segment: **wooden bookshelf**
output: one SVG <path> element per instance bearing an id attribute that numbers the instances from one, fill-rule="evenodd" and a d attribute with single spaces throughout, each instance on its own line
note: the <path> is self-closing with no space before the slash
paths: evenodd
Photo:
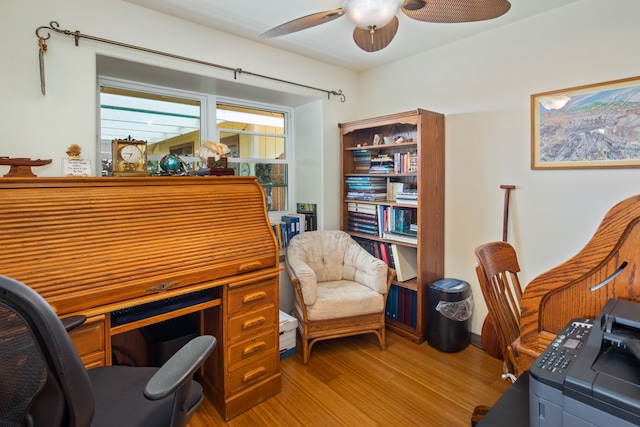
<path id="1" fill-rule="evenodd" d="M 341 136 L 341 229 L 349 233 L 376 255 L 384 259 L 382 246 L 389 248 L 391 244 L 415 248 L 417 277 L 401 282 L 396 280 L 393 284 L 405 300 L 408 290 L 412 291 L 413 306 L 406 303 L 406 309 L 401 313 L 399 307 L 395 317 L 391 311 L 387 319 L 387 329 L 418 343 L 424 342 L 427 334 L 427 286 L 442 278 L 444 273 L 444 115 L 419 109 L 413 111 L 339 124 Z M 416 200 L 388 200 L 386 190 L 380 190 L 380 183 L 402 183 L 404 190 L 412 189 Z M 384 164 L 389 167 L 384 155 L 394 159 L 392 170 L 372 173 L 373 169 L 366 167 L 366 156 L 374 160 L 374 165 Z M 376 211 L 376 229 L 367 226 L 373 217 L 368 217 L 361 225 L 352 211 L 359 208 L 365 214 Z M 397 241 L 388 234 L 389 228 L 398 227 L 398 232 L 416 236 L 408 241 Z M 373 182 L 376 190 L 367 189 L 367 182 Z M 392 142 L 386 145 L 384 137 L 390 137 Z M 394 303 L 393 293 L 387 299 Z M 377 191 L 385 196 L 370 194 Z"/>

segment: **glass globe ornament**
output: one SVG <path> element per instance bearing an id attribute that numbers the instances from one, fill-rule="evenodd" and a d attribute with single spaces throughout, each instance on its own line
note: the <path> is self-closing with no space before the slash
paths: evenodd
<path id="1" fill-rule="evenodd" d="M 162 157 L 159 163 L 160 167 L 165 173 L 172 174 L 182 172 L 183 168 L 182 166 L 182 162 L 177 155 L 173 154 L 169 154 Z"/>

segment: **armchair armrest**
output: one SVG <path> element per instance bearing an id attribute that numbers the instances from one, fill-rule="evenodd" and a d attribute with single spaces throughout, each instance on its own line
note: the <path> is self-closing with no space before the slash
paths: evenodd
<path id="1" fill-rule="evenodd" d="M 317 285 L 318 281 L 317 276 L 313 269 L 305 262 L 303 258 L 296 255 L 290 246 L 286 253 L 286 263 L 290 272 L 294 274 L 300 285 L 303 300 L 305 304 L 310 305 L 315 303 L 317 295 Z"/>
<path id="2" fill-rule="evenodd" d="M 209 335 L 205 335 L 194 338 L 190 341 L 171 357 L 152 377 L 148 382 L 143 393 L 148 400 L 158 400 L 168 396 L 186 385 L 190 385 L 193 375 L 215 348 L 217 341 L 215 337 Z"/>
<path id="3" fill-rule="evenodd" d="M 381 294 L 385 294 L 388 289 L 388 277 L 389 269 L 386 263 L 372 255 L 354 241 L 349 247 L 345 255 L 345 266 L 352 265 L 354 269 L 354 280 L 376 291 Z"/>

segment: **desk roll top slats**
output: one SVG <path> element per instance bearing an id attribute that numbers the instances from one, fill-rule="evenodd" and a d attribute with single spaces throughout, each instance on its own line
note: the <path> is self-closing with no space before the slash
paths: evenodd
<path id="1" fill-rule="evenodd" d="M 61 316 L 79 313 L 93 316 L 92 330 L 110 330 L 109 313 L 113 310 L 209 288 L 217 288 L 222 307 L 203 315 L 206 322 L 219 324 L 203 326 L 206 332 L 217 334 L 220 345 L 213 357 L 219 359 L 210 365 L 211 375 L 204 378 L 215 395 L 210 397 L 227 419 L 268 396 L 263 391 L 233 404 L 235 413 L 227 412 L 227 402 L 233 399 L 229 375 L 240 375 L 225 355 L 236 342 L 227 337 L 227 304 L 233 305 L 231 289 L 240 288 L 250 292 L 255 285 L 268 294 L 268 300 L 276 302 L 260 308 L 269 314 L 269 319 L 277 319 L 278 248 L 268 219 L 262 187 L 250 177 L 178 177 L 110 178 L 0 178 L 1 201 L 0 206 L 0 273 L 23 282 L 38 291 Z M 276 340 L 269 337 L 269 346 L 261 352 L 269 365 L 268 376 L 272 379 L 268 393 L 279 390 L 279 365 L 274 366 L 278 351 Z M 277 334 L 277 320 L 261 326 L 260 334 Z M 101 363 L 110 363 L 109 346 L 110 339 L 107 331 L 104 341 L 106 355 Z M 255 382 L 246 386 L 241 392 L 250 394 Z M 247 366 L 252 369 L 260 368 L 261 356 L 255 356 L 259 367 Z M 91 340 L 92 336 L 85 332 L 83 340 Z"/>

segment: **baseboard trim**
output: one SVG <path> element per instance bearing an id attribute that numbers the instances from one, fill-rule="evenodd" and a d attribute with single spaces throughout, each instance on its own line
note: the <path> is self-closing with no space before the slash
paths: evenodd
<path id="1" fill-rule="evenodd" d="M 470 340 L 471 344 L 475 345 L 478 347 L 483 348 L 480 334 L 470 333 Z"/>

